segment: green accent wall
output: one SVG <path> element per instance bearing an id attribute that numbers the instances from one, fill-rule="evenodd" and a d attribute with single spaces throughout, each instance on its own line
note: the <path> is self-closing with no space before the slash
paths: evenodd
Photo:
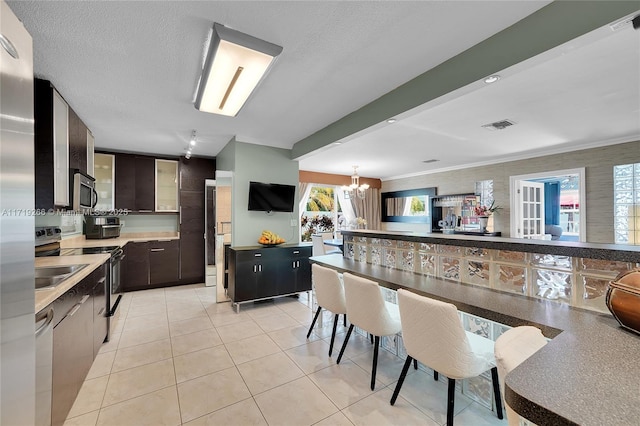
<path id="1" fill-rule="evenodd" d="M 248 211 L 248 193 L 250 181 L 294 185 L 296 189 L 296 201 L 298 197 L 299 170 L 297 161 L 291 160 L 290 150 L 285 149 L 239 142 L 234 138 L 225 147 L 216 158 L 218 169 L 233 172 L 232 187 L 232 246 L 247 246 L 258 245 L 257 241 L 264 229 L 269 230 L 279 235 L 289 243 L 297 243 L 299 239 L 299 220 L 298 203 L 294 203 L 294 212 L 290 213 L 276 212 L 269 213 L 265 212 Z M 292 219 L 296 221 L 296 226 L 291 226 Z"/>

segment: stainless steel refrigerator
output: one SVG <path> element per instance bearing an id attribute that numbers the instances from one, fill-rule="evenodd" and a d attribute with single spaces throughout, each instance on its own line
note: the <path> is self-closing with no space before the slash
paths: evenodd
<path id="1" fill-rule="evenodd" d="M 4 0 L 0 1 L 0 232 L 0 425 L 35 425 L 35 374 L 34 229 L 34 138 L 33 71 L 33 57 L 32 38 Z"/>

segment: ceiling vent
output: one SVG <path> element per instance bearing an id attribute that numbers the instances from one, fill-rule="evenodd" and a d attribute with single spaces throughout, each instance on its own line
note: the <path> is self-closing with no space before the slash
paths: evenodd
<path id="1" fill-rule="evenodd" d="M 512 126 L 517 123 L 510 120 L 504 119 L 506 120 L 501 120 L 496 122 L 484 125 L 482 127 L 486 129 L 494 131 L 495 130 L 502 130 L 508 127 Z"/>
<path id="2" fill-rule="evenodd" d="M 423 163 L 427 163 L 425 164 L 437 162 L 440 160 L 436 159 L 430 159 L 428 160 L 424 160 Z"/>

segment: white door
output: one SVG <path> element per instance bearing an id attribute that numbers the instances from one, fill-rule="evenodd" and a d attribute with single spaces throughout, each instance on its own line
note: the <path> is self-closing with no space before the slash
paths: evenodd
<path id="1" fill-rule="evenodd" d="M 518 181 L 517 196 L 519 201 L 517 204 L 519 208 L 517 224 L 517 230 L 518 238 L 540 239 L 544 237 L 545 232 L 544 199 L 544 183 L 538 182 L 522 181 Z"/>

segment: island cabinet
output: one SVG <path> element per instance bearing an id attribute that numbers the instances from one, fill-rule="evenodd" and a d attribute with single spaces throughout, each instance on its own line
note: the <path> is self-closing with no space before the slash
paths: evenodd
<path id="1" fill-rule="evenodd" d="M 311 268 L 308 260 L 312 253 L 311 245 L 285 245 L 276 247 L 231 247 L 229 251 L 229 272 L 228 295 L 239 310 L 239 304 L 254 301 L 289 295 L 311 290 Z"/>

